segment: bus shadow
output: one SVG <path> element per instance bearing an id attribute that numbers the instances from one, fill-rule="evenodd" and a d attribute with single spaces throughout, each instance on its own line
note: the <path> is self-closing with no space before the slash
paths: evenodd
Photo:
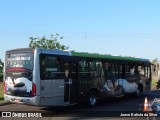
<path id="1" fill-rule="evenodd" d="M 102 116 L 106 117 L 107 116 L 111 116 L 115 114 L 115 110 L 113 110 L 107 109 L 111 107 L 116 103 L 116 104 L 120 104 L 131 100 L 139 99 L 132 95 L 128 95 L 124 97 L 114 98 L 109 98 L 100 100 L 96 106 L 92 108 L 89 108 L 84 105 L 85 104 L 80 104 L 72 106 L 58 107 L 49 107 L 41 108 L 46 111 L 47 111 L 46 116 L 51 116 L 51 117 L 55 116 L 60 117 L 83 117 L 81 116 L 86 117 L 97 117 Z M 139 97 L 141 98 L 141 99 L 145 97 L 143 96 Z M 125 106 L 119 106 L 123 108 Z M 118 112 L 120 112 L 119 110 Z"/>

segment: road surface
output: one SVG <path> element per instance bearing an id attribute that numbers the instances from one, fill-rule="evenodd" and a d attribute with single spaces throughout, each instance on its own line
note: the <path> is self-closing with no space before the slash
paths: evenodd
<path id="1" fill-rule="evenodd" d="M 3 119 L 7 119 L 11 120 L 15 119 L 17 120 L 21 119 L 23 113 L 23 117 L 28 117 L 28 113 L 31 118 L 22 118 L 25 119 L 43 120 L 41 119 L 48 120 L 71 120 L 82 119 L 82 118 L 85 120 L 89 119 L 104 120 L 108 119 L 113 120 L 138 120 L 136 119 L 143 120 L 147 120 L 147 117 L 144 117 L 144 113 L 143 115 L 142 113 L 143 117 L 140 117 L 142 112 L 143 112 L 144 102 L 145 97 L 152 101 L 154 98 L 159 97 L 160 99 L 160 90 L 156 90 L 156 91 L 147 92 L 143 94 L 142 95 L 141 97 L 137 98 L 136 98 L 131 95 L 130 95 L 126 97 L 113 99 L 105 100 L 101 101 L 96 107 L 92 108 L 87 108 L 83 105 L 80 105 L 68 107 L 40 107 L 27 105 L 19 104 L 10 104 L 2 106 L 0 106 L 0 111 L 3 112 L 11 112 L 12 116 L 12 118 L 1 118 Z M 36 114 L 38 118 L 32 118 L 33 116 L 29 114 L 35 113 Z M 131 117 L 131 113 L 136 116 L 137 115 L 138 117 Z M 14 112 L 17 113 L 21 113 L 19 114 L 22 115 L 17 117 L 18 114 L 14 114 Z M 156 117 L 155 120 L 156 120 L 160 119 Z M 123 117 L 120 117 L 120 115 L 123 115 Z M 154 119 L 152 118 L 154 117 L 151 118 L 150 116 L 150 119 Z M 42 117 L 42 118 L 39 117 L 43 116 Z M 113 117 L 116 116 L 118 117 Z"/>

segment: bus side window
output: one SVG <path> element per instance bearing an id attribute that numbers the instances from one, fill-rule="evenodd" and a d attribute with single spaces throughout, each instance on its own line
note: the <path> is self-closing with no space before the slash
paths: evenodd
<path id="1" fill-rule="evenodd" d="M 45 57 L 43 56 L 41 56 L 40 61 L 40 77 L 41 79 L 45 79 L 45 73 L 46 75 L 45 70 L 46 66 L 45 61 Z"/>
<path id="2" fill-rule="evenodd" d="M 125 77 L 125 64 L 122 64 L 121 67 L 122 67 L 120 72 L 121 74 L 121 78 L 124 79 L 125 79 L 126 75 Z"/>
<path id="3" fill-rule="evenodd" d="M 104 76 L 104 73 L 103 66 L 102 62 L 96 62 L 97 71 L 99 76 Z"/>
<path id="4" fill-rule="evenodd" d="M 106 62 L 105 61 L 105 66 L 104 71 L 105 69 L 105 76 L 108 78 L 106 79 L 110 79 L 113 80 L 114 74 L 113 75 L 112 63 Z"/>
<path id="5" fill-rule="evenodd" d="M 40 74 L 41 74 L 40 76 L 42 80 L 49 79 L 60 79 L 61 77 L 60 61 L 61 60 L 57 57 L 48 55 L 42 55 L 40 61 Z"/>
<path id="6" fill-rule="evenodd" d="M 103 66 L 102 62 L 98 61 L 95 60 L 95 61 L 90 62 L 90 69 L 91 77 L 99 77 L 104 76 Z"/>
<path id="7" fill-rule="evenodd" d="M 89 75 L 89 68 L 88 61 L 86 60 L 83 60 L 79 61 L 78 69 L 79 77 L 83 77 L 81 78 L 85 77 L 88 77 Z"/>

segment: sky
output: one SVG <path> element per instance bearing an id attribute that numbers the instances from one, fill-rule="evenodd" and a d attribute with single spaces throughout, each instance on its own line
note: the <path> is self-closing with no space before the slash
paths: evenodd
<path id="1" fill-rule="evenodd" d="M 50 36 L 50 34 L 54 34 L 58 33 L 64 39 L 60 39 L 59 42 L 69 47 L 69 50 L 73 50 L 81 52 L 86 52 L 115 55 L 130 56 L 141 58 L 146 58 L 150 60 L 157 58 L 160 60 L 160 0 L 22 0 L 5 0 L 0 2 L 0 58 L 4 62 L 5 51 L 12 49 L 19 48 L 24 48 L 28 47 L 30 41 L 28 37 L 41 37 L 45 35 L 48 39 Z"/>

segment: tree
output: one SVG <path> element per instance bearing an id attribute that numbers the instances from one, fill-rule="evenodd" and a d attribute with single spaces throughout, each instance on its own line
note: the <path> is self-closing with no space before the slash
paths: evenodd
<path id="1" fill-rule="evenodd" d="M 151 63 L 153 64 L 157 64 L 158 60 L 158 58 L 156 58 L 152 60 Z"/>
<path id="2" fill-rule="evenodd" d="M 4 64 L 0 58 L 0 74 L 2 72 Z"/>
<path id="3" fill-rule="evenodd" d="M 158 58 L 156 58 L 151 61 L 151 62 L 153 65 L 153 71 L 156 71 L 157 69 L 158 66 L 159 68 L 158 62 Z"/>
<path id="4" fill-rule="evenodd" d="M 59 37 L 59 34 L 52 35 L 52 33 L 49 39 L 47 39 L 44 35 L 42 38 L 36 37 L 37 38 L 31 37 L 29 38 L 30 40 L 29 48 L 37 48 L 52 49 L 56 49 L 65 50 L 69 49 L 69 47 L 61 44 L 58 42 L 58 39 L 63 39 L 63 37 Z"/>
<path id="5" fill-rule="evenodd" d="M 0 81 L 4 80 L 3 79 L 3 68 L 4 64 L 1 60 L 0 58 Z"/>

